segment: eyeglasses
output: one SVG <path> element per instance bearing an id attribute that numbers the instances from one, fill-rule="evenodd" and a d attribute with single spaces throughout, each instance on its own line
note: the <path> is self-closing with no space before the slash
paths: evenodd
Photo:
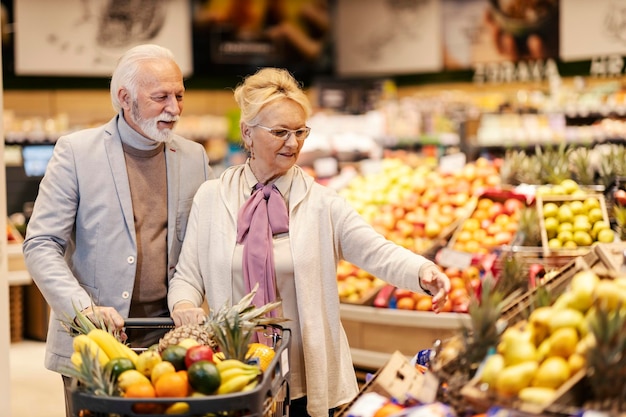
<path id="1" fill-rule="evenodd" d="M 275 137 L 284 141 L 287 141 L 292 134 L 296 135 L 295 136 L 296 140 L 303 141 L 309 136 L 311 129 L 310 127 L 305 127 L 295 130 L 288 129 L 284 128 L 272 128 L 257 124 L 250 127 L 258 127 L 263 129 L 267 131 Z"/>

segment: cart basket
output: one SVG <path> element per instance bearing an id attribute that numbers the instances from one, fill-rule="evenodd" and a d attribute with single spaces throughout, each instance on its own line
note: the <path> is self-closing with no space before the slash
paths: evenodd
<path id="1" fill-rule="evenodd" d="M 263 373 L 261 381 L 253 390 L 220 395 L 212 395 L 176 398 L 170 397 L 142 398 L 126 398 L 114 396 L 99 396 L 83 391 L 78 387 L 72 392 L 70 400 L 76 417 L 95 417 L 168 416 L 172 414 L 164 414 L 166 409 L 174 403 L 183 403 L 187 405 L 179 408 L 178 416 L 198 417 L 202 416 L 219 417 L 279 417 L 288 415 L 289 401 L 289 353 L 291 330 L 278 325 L 266 325 L 264 330 L 273 336 L 275 343 L 275 355 L 271 363 Z M 172 318 L 141 318 L 126 320 L 126 327 L 140 327 L 163 328 L 173 327 Z"/>

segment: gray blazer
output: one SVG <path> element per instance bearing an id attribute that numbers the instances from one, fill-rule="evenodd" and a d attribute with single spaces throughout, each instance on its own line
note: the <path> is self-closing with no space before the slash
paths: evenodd
<path id="1" fill-rule="evenodd" d="M 23 246 L 26 265 L 30 274 L 52 310 L 48 330 L 45 366 L 53 371 L 62 372 L 64 366 L 70 366 L 69 358 L 72 352 L 72 339 L 58 321 L 74 317 L 73 304 L 83 309 L 91 304 L 114 307 L 124 317 L 128 316 L 135 277 L 137 249 L 130 191 L 122 144 L 117 127 L 118 115 L 103 126 L 80 131 L 59 138 L 41 184 Z M 202 145 L 176 135 L 166 150 L 168 193 L 168 280 L 172 276 L 178 259 L 194 194 L 202 183 L 213 176 L 206 153 Z"/>

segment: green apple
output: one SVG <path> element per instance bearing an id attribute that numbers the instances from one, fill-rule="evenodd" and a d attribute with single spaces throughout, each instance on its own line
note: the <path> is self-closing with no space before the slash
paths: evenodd
<path id="1" fill-rule="evenodd" d="M 543 214 L 544 218 L 551 217 L 556 217 L 559 209 L 557 204 L 553 202 L 547 202 L 543 204 Z"/>
<path id="2" fill-rule="evenodd" d="M 578 247 L 578 246 L 575 241 L 571 240 L 570 240 L 563 243 L 563 248 L 566 249 L 577 249 Z"/>
<path id="3" fill-rule="evenodd" d="M 574 231 L 574 242 L 579 246 L 589 246 L 593 243 L 593 239 L 591 237 L 589 233 L 581 230 L 576 230 L 578 231 Z"/>
<path id="4" fill-rule="evenodd" d="M 557 239 L 561 241 L 563 245 L 567 242 L 569 241 L 573 241 L 573 235 L 572 231 L 566 230 L 562 231 L 557 234 Z"/>
<path id="5" fill-rule="evenodd" d="M 587 197 L 583 202 L 585 208 L 587 212 L 594 208 L 599 208 L 601 207 L 600 202 L 596 197 Z"/>
<path id="6" fill-rule="evenodd" d="M 603 213 L 600 207 L 595 207 L 591 209 L 590 209 L 588 213 L 588 217 L 590 222 L 592 223 L 596 223 L 597 221 L 605 219 L 604 218 Z"/>
<path id="7" fill-rule="evenodd" d="M 561 249 L 563 245 L 561 241 L 557 238 L 556 237 L 548 240 L 548 247 L 551 249 Z"/>
<path id="8" fill-rule="evenodd" d="M 559 223 L 558 230 L 558 232 L 567 231 L 573 231 L 573 224 L 570 222 L 561 222 L 563 223 Z"/>
<path id="9" fill-rule="evenodd" d="M 583 201 L 579 200 L 574 200 L 569 203 L 570 208 L 575 216 L 580 215 L 586 214 L 586 213 Z"/>
<path id="10" fill-rule="evenodd" d="M 597 237 L 597 241 L 603 243 L 612 243 L 614 240 L 615 236 L 614 231 L 608 228 L 607 229 L 603 229 L 598 232 Z"/>
<path id="11" fill-rule="evenodd" d="M 559 185 L 564 189 L 566 194 L 571 194 L 575 192 L 575 191 L 579 189 L 579 186 L 577 182 L 572 179 L 565 179 L 561 181 Z"/>
<path id="12" fill-rule="evenodd" d="M 568 204 L 564 204 L 559 207 L 557 217 L 560 223 L 565 222 L 569 222 L 573 221 L 574 216 Z"/>
<path id="13" fill-rule="evenodd" d="M 556 236 L 558 232 L 559 222 L 557 218 L 555 217 L 549 217 L 544 219 L 544 226 L 547 234 L 549 238 L 555 237 Z"/>

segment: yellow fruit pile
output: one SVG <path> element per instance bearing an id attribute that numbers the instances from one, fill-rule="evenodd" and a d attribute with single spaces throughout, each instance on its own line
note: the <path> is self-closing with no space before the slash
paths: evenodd
<path id="1" fill-rule="evenodd" d="M 516 397 L 525 402 L 542 405 L 550 402 L 560 387 L 574 375 L 585 367 L 587 351 L 595 345 L 594 335 L 589 332 L 588 323 L 594 318 L 597 302 L 615 309 L 620 303 L 626 303 L 626 279 L 600 279 L 598 275 L 591 270 L 583 269 L 574 274 L 565 292 L 556 299 L 553 305 L 536 308 L 526 320 L 504 330 L 495 353 L 486 358 L 482 370 L 477 377 L 481 384 L 485 384 L 500 397 L 509 398 Z"/>

